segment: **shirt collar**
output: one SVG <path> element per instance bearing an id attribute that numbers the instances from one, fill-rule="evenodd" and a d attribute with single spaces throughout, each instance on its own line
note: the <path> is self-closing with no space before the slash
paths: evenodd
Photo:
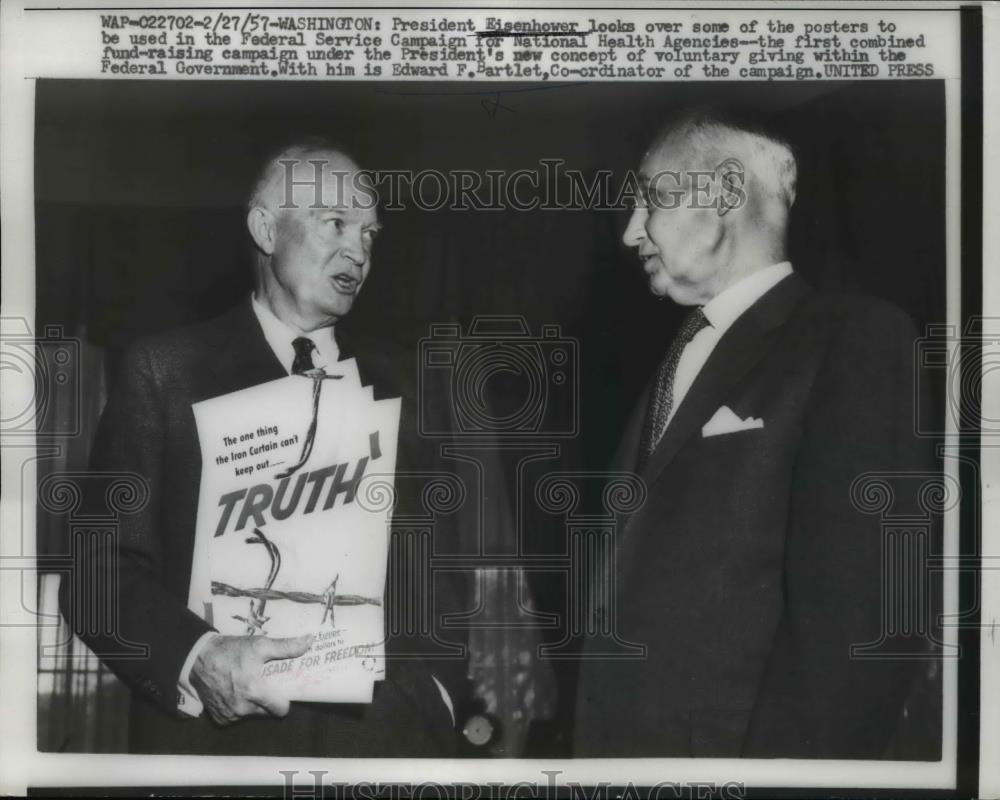
<path id="1" fill-rule="evenodd" d="M 759 299 L 779 282 L 793 272 L 791 262 L 784 261 L 759 270 L 745 277 L 727 288 L 703 306 L 703 314 L 720 336 L 748 309 Z"/>
<path id="2" fill-rule="evenodd" d="M 312 340 L 316 347 L 313 356 L 314 365 L 318 367 L 328 367 L 339 360 L 339 351 L 334 332 L 334 326 L 320 328 L 307 334 L 299 334 L 277 317 L 271 310 L 252 295 L 251 302 L 254 313 L 261 327 L 266 341 L 284 368 L 290 373 L 295 356 L 293 340 L 303 335 Z"/>

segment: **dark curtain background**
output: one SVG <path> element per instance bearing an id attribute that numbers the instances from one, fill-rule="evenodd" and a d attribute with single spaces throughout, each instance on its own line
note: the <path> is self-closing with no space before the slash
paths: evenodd
<path id="1" fill-rule="evenodd" d="M 36 144 L 37 322 L 80 330 L 114 358 L 133 338 L 213 316 L 242 298 L 251 288 L 242 205 L 259 153 L 292 132 L 330 133 L 370 169 L 537 169 L 542 158 L 558 158 L 584 173 L 634 168 L 662 119 L 675 108 L 694 102 L 734 99 L 766 109 L 798 148 L 801 180 L 790 237 L 794 266 L 818 287 L 878 294 L 905 308 L 919 324 L 944 320 L 944 86 L 939 82 L 534 85 L 498 84 L 472 92 L 466 84 L 43 81 L 38 82 Z M 650 297 L 634 256 L 619 242 L 628 212 L 562 211 L 419 211 L 384 212 L 385 231 L 377 244 L 372 275 L 346 325 L 412 346 L 433 321 L 468 320 L 476 314 L 521 314 L 533 326 L 554 322 L 582 340 L 584 413 L 598 422 L 591 461 L 599 465 L 616 439 L 619 420 L 677 322 L 677 309 Z"/>
<path id="2" fill-rule="evenodd" d="M 368 169 L 540 170 L 540 159 L 559 159 L 588 176 L 604 168 L 620 176 L 636 165 L 663 119 L 674 109 L 696 102 L 736 100 L 767 111 L 799 151 L 799 187 L 790 236 L 793 265 L 816 287 L 880 295 L 907 310 L 919 326 L 945 320 L 944 199 L 944 87 L 940 81 L 839 83 L 548 84 L 342 83 L 39 81 L 36 96 L 36 329 L 58 324 L 104 354 L 104 368 L 83 375 L 84 397 L 98 406 L 124 347 L 140 336 L 211 317 L 245 297 L 251 289 L 243 203 L 260 154 L 293 132 L 331 134 Z M 580 342 L 582 434 L 562 444 L 560 463 L 545 462 L 544 469 L 602 469 L 612 454 L 624 418 L 680 320 L 678 308 L 650 297 L 635 256 L 619 242 L 629 212 L 573 211 L 421 211 L 411 208 L 383 213 L 384 230 L 376 245 L 371 276 L 345 326 L 386 339 L 409 356 L 400 370 L 415 370 L 416 343 L 434 322 L 467 322 L 481 314 L 521 314 L 535 334 L 542 324 L 556 324 Z M 542 552 L 562 550 L 559 527 L 539 519 L 529 546 Z M 40 516 L 40 552 L 64 550 L 59 525 Z M 534 587 L 538 605 L 556 607 L 564 587 L 541 580 Z M 489 389 L 499 409 L 519 388 L 498 382 Z M 85 463 L 88 436 L 84 435 L 74 457 Z"/>

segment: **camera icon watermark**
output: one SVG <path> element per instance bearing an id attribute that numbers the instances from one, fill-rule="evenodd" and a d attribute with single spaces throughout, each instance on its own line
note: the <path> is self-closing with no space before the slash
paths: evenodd
<path id="1" fill-rule="evenodd" d="M 543 325 L 539 335 L 533 336 L 525 319 L 519 316 L 476 316 L 464 334 L 458 324 L 431 326 L 430 335 L 419 341 L 418 393 L 420 434 L 430 437 L 573 437 L 579 430 L 579 350 L 577 341 L 561 335 L 559 325 Z M 442 388 L 449 412 L 450 425 L 434 413 L 442 398 L 434 393 Z M 505 391 L 501 394 L 490 390 L 494 382 L 503 382 Z"/>
<path id="2" fill-rule="evenodd" d="M 2 317 L 0 321 L 0 370 L 3 374 L 5 400 L 0 418 L 0 433 L 7 439 L 34 437 L 41 440 L 79 435 L 81 431 L 80 341 L 64 335 L 61 326 L 46 326 L 40 336 L 33 335 L 29 321 L 23 317 Z M 67 402 L 57 402 L 57 396 L 65 396 Z"/>
<path id="3" fill-rule="evenodd" d="M 1000 376 L 1000 319 L 975 316 L 969 319 L 963 330 L 953 325 L 930 325 L 915 344 L 914 420 L 917 435 L 929 437 L 942 436 L 952 431 L 960 435 L 1000 436 L 1000 407 L 992 398 L 1000 395 L 990 389 Z"/>

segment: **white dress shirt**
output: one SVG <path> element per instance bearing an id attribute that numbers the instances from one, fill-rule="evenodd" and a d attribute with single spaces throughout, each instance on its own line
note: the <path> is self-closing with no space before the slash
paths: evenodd
<path id="1" fill-rule="evenodd" d="M 673 382 L 673 404 L 666 425 L 670 424 L 678 408 L 719 341 L 735 321 L 775 285 L 793 272 L 790 262 L 784 261 L 754 272 L 726 289 L 703 306 L 702 310 L 709 324 L 700 330 L 685 347 L 678 362 Z"/>
<path id="2" fill-rule="evenodd" d="M 300 337 L 310 338 L 316 348 L 311 355 L 315 368 L 328 368 L 339 360 L 339 350 L 334 333 L 334 326 L 320 328 L 307 334 L 298 333 L 281 320 L 268 308 L 258 301 L 256 297 L 252 297 L 252 308 L 261 326 L 265 339 L 285 369 L 290 375 L 295 355 L 293 340 Z"/>
<path id="3" fill-rule="evenodd" d="M 253 311 L 261 327 L 266 341 L 286 371 L 290 374 L 295 356 L 293 339 L 303 336 L 312 340 L 316 348 L 312 354 L 313 365 L 317 368 L 328 368 L 339 360 L 339 348 L 335 338 L 333 326 L 318 329 L 308 334 L 298 333 L 274 315 L 272 311 L 252 296 L 251 301 Z M 191 716 L 200 716 L 203 706 L 196 691 L 190 682 L 190 673 L 195 661 L 207 642 L 220 634 L 210 630 L 197 640 L 184 662 L 178 682 L 178 709 Z M 453 703 L 447 691 L 437 678 L 432 675 L 434 681 L 454 721 Z"/>

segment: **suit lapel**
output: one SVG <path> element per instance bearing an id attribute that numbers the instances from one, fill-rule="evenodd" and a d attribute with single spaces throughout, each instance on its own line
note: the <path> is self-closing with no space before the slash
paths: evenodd
<path id="1" fill-rule="evenodd" d="M 338 361 L 343 361 L 354 358 L 360 381 L 363 386 L 373 386 L 375 399 L 380 399 L 381 382 L 372 372 L 372 360 L 370 350 L 363 350 L 362 343 L 363 341 L 352 335 L 349 330 L 338 327 L 335 332 L 338 351 Z"/>
<path id="2" fill-rule="evenodd" d="M 350 332 L 342 327 L 335 327 L 335 335 L 338 352 L 338 361 L 342 361 L 351 358 L 357 358 L 357 348 L 353 338 L 350 334 Z"/>
<path id="3" fill-rule="evenodd" d="M 719 341 L 678 408 L 641 476 L 648 486 L 652 485 L 681 448 L 701 427 L 720 406 L 727 391 L 753 368 L 771 347 L 777 334 L 776 329 L 786 320 L 800 300 L 809 290 L 808 285 L 794 273 L 779 283 L 739 317 Z"/>
<path id="4" fill-rule="evenodd" d="M 288 374 L 267 342 L 249 300 L 232 309 L 223 321 L 226 336 L 222 339 L 217 361 L 217 376 L 219 393 L 224 394 L 284 377 Z"/>
<path id="5" fill-rule="evenodd" d="M 640 394 L 627 421 L 618 447 L 611 463 L 611 470 L 615 472 L 633 472 L 637 463 L 642 427 L 652 387 L 652 381 L 650 381 Z"/>

